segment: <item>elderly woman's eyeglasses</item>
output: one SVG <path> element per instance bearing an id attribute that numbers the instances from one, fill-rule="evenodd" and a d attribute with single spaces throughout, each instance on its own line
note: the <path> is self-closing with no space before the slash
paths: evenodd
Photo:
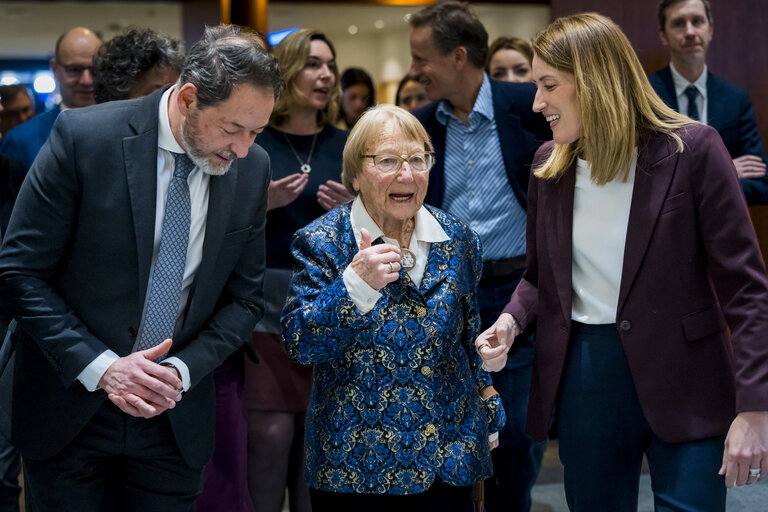
<path id="1" fill-rule="evenodd" d="M 373 154 L 363 155 L 364 158 L 372 158 L 375 165 L 379 172 L 386 174 L 396 173 L 401 169 L 403 162 L 407 162 L 411 171 L 417 173 L 424 173 L 430 170 L 434 163 L 434 152 L 418 152 L 405 156 L 401 156 L 389 154 Z"/>

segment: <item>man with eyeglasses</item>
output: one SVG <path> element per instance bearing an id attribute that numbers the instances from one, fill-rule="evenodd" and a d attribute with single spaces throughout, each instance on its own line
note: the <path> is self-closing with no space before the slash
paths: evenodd
<path id="1" fill-rule="evenodd" d="M 0 152 L 21 162 L 26 169 L 30 168 L 37 154 L 47 139 L 60 112 L 67 109 L 94 105 L 92 72 L 93 68 L 93 58 L 102 44 L 101 39 L 91 30 L 81 27 L 75 27 L 62 34 L 57 41 L 54 56 L 50 61 L 50 67 L 58 84 L 62 100 L 60 104 L 49 111 L 22 124 L 6 133 L 0 143 Z"/>
<path id="2" fill-rule="evenodd" d="M 409 75 L 418 77 L 432 103 L 414 113 L 429 133 L 436 150 L 436 163 L 430 173 L 430 183 L 424 202 L 445 210 L 467 223 L 480 237 L 483 250 L 483 270 L 478 292 L 482 329 L 486 329 L 496 320 L 521 278 L 525 265 L 526 197 L 529 172 L 533 156 L 541 141 L 552 138 L 543 116 L 531 112 L 535 91 L 532 84 L 507 83 L 490 80 L 484 70 L 488 46 L 487 32 L 475 14 L 463 3 L 449 1 L 433 4 L 410 17 L 412 64 Z M 485 506 L 488 512 L 528 511 L 531 505 L 530 492 L 540 468 L 544 446 L 524 433 L 533 357 L 533 344 L 527 335 L 519 338 L 505 369 L 492 375 L 494 386 L 501 396 L 508 421 L 499 434 L 499 447 L 492 452 L 494 476 L 485 482 Z"/>

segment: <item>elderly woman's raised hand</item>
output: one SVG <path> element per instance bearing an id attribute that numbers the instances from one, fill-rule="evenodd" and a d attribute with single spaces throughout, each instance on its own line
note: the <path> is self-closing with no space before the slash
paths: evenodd
<path id="1" fill-rule="evenodd" d="M 495 323 L 485 331 L 479 335 L 475 342 L 476 349 L 483 361 L 483 368 L 487 371 L 499 371 L 505 367 L 508 352 L 512 345 L 516 336 L 520 334 L 521 330 L 517 322 L 512 315 L 506 313 L 502 313 Z"/>
<path id="2" fill-rule="evenodd" d="M 361 229 L 361 239 L 360 248 L 350 264 L 350 268 L 369 285 L 377 291 L 399 278 L 400 262 L 400 248 L 390 244 L 382 244 L 372 245 L 370 233 L 365 229 Z"/>

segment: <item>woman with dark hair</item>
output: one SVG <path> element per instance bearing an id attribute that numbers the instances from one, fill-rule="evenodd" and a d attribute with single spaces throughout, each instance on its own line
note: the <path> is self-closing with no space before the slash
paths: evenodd
<path id="1" fill-rule="evenodd" d="M 399 82 L 396 94 L 396 105 L 411 113 L 430 103 L 427 97 L 425 87 L 415 78 L 407 75 Z"/>
<path id="2" fill-rule="evenodd" d="M 534 40 L 533 76 L 538 88 L 533 107 L 550 121 L 554 139 L 537 150 L 528 192 L 527 257 L 525 274 L 496 323 L 475 341 L 487 369 L 502 368 L 515 335 L 536 323 L 536 346 L 526 430 L 536 439 L 544 439 L 556 414 L 560 458 L 563 463 L 566 498 L 571 511 L 636 512 L 643 456 L 648 460 L 656 510 L 723 512 L 726 505 L 726 487 L 755 483 L 768 472 L 768 278 L 733 162 L 717 132 L 673 111 L 654 92 L 628 40 L 617 25 L 602 15 L 588 13 L 559 18 Z"/>
<path id="3" fill-rule="evenodd" d="M 97 103 L 134 98 L 145 96 L 166 85 L 177 81 L 184 65 L 185 54 L 179 41 L 159 34 L 150 29 L 132 28 L 114 37 L 109 42 L 104 43 L 94 58 L 93 79 L 93 94 Z"/>
<path id="4" fill-rule="evenodd" d="M 253 342 L 260 361 L 256 364 L 246 359 L 245 401 L 248 412 L 248 481 L 256 511 L 280 512 L 287 486 L 291 512 L 309 511 L 308 490 L 303 480 L 303 435 L 312 377 L 312 368 L 291 362 L 283 347 L 280 335 L 280 312 L 286 299 L 292 264 L 289 246 L 293 233 L 324 213 L 352 199 L 341 183 L 342 155 L 347 133 L 332 126 L 337 116 L 340 93 L 334 46 L 321 32 L 304 29 L 291 34 L 272 50 L 279 62 L 286 89 L 276 103 L 269 124 L 256 140 L 270 154 L 273 177 L 269 189 L 266 240 L 268 249 L 264 288 L 265 300 L 265 315 L 253 332 Z"/>
<path id="5" fill-rule="evenodd" d="M 352 128 L 364 111 L 372 107 L 376 104 L 375 97 L 375 89 L 371 78 L 367 72 L 359 68 L 347 68 L 341 76 L 341 83 L 342 93 L 341 106 L 339 120 L 342 125 L 348 129 Z"/>
<path id="6" fill-rule="evenodd" d="M 532 81 L 531 69 L 533 56 L 533 51 L 529 42 L 523 39 L 515 37 L 499 37 L 490 44 L 488 53 L 486 71 L 490 77 L 495 80 L 511 82 L 528 82 Z"/>

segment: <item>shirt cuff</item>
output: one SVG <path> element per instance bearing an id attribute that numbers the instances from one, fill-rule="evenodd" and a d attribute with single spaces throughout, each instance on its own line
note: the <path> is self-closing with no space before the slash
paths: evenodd
<path id="1" fill-rule="evenodd" d="M 491 443 L 495 441 L 499 438 L 499 432 L 494 432 L 488 436 L 489 443 Z"/>
<path id="2" fill-rule="evenodd" d="M 382 296 L 380 292 L 374 289 L 357 274 L 352 268 L 348 266 L 343 273 L 343 281 L 352 301 L 363 314 L 370 312 L 374 308 L 375 304 Z"/>
<path id="3" fill-rule="evenodd" d="M 172 365 L 178 370 L 181 377 L 182 383 L 182 388 L 184 392 L 188 391 L 190 387 L 190 377 L 189 370 L 186 364 L 176 356 L 167 358 L 162 361 L 163 363 L 167 363 Z"/>
<path id="4" fill-rule="evenodd" d="M 119 357 L 118 355 L 111 350 L 106 350 L 98 356 L 81 371 L 77 378 L 89 392 L 96 391 L 101 378 L 107 370 Z"/>

